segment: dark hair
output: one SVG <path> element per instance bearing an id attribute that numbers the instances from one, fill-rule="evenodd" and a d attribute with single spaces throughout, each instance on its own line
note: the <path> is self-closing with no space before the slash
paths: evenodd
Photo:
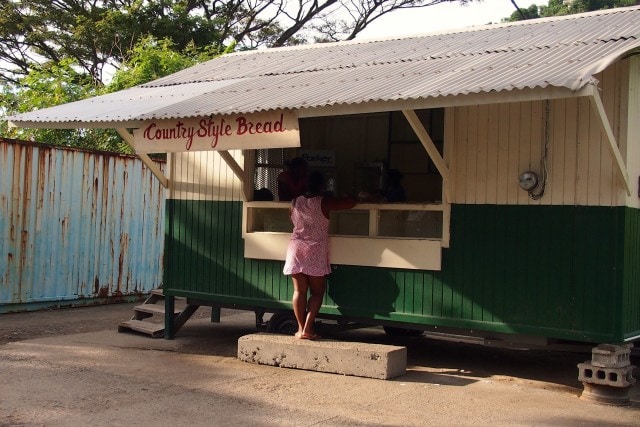
<path id="1" fill-rule="evenodd" d="M 307 185 L 308 191 L 311 193 L 317 194 L 322 192 L 324 184 L 324 176 L 321 172 L 317 171 L 312 171 L 308 176 Z"/>
<path id="2" fill-rule="evenodd" d="M 306 160 L 301 157 L 295 157 L 290 160 L 285 162 L 285 165 L 291 170 L 297 170 L 308 167 Z"/>
<path id="3" fill-rule="evenodd" d="M 274 199 L 273 193 L 268 189 L 264 187 L 262 188 L 254 191 L 254 200 L 257 201 L 273 201 Z"/>
<path id="4" fill-rule="evenodd" d="M 399 170 L 395 169 L 389 169 L 387 173 L 388 177 L 389 183 L 396 185 L 399 184 L 403 177 L 403 175 Z"/>

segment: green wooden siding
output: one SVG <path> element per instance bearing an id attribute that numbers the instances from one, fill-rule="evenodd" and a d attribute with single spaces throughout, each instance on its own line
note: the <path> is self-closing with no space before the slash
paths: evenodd
<path id="1" fill-rule="evenodd" d="M 611 342 L 635 335 L 640 328 L 640 268 L 637 263 L 640 247 L 640 215 L 637 210 L 619 207 L 453 205 L 451 220 L 451 248 L 443 250 L 442 270 L 438 272 L 334 265 L 322 311 L 331 314 L 341 314 L 364 319 L 376 319 L 600 342 Z M 169 200 L 167 214 L 167 247 L 165 253 L 165 292 L 171 295 L 189 296 L 223 303 L 270 308 L 289 308 L 292 289 L 289 279 L 281 274 L 283 262 L 244 259 L 241 235 L 241 202 L 229 202 Z"/>
<path id="2" fill-rule="evenodd" d="M 634 209 L 627 209 L 626 212 L 623 234 L 624 238 L 624 251 L 623 264 L 619 269 L 622 285 L 622 297 L 620 302 L 622 314 L 622 321 L 618 334 L 626 338 L 632 338 L 640 336 L 640 210 Z"/>

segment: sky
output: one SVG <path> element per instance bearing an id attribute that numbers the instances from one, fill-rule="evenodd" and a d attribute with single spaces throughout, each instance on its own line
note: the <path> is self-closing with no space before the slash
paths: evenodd
<path id="1" fill-rule="evenodd" d="M 366 29 L 361 32 L 357 39 L 378 38 L 435 32 L 445 30 L 484 25 L 490 23 L 499 23 L 502 18 L 509 16 L 516 10 L 510 0 L 485 0 L 481 2 L 475 2 L 466 6 L 462 6 L 458 3 L 445 3 L 418 9 L 400 10 L 389 13 L 370 24 Z M 520 8 L 528 8 L 531 4 L 548 5 L 548 0 L 515 0 Z"/>

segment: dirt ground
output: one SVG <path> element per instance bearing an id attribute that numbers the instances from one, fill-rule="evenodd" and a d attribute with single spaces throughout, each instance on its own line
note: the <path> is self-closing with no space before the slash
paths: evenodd
<path id="1" fill-rule="evenodd" d="M 496 425 L 640 425 L 640 393 L 636 384 L 631 391 L 631 406 L 621 407 L 595 404 L 579 399 L 583 386 L 577 379 L 577 364 L 591 358 L 585 353 L 506 349 L 431 339 L 391 339 L 379 327 L 336 333 L 326 338 L 407 346 L 408 352 L 407 375 L 386 381 L 248 364 L 236 359 L 237 338 L 256 331 L 253 313 L 223 309 L 221 323 L 210 323 L 208 311 L 202 307 L 177 335 L 175 340 L 153 339 L 136 334 L 117 332 L 117 324 L 132 317 L 134 303 L 100 306 L 0 315 L 0 427 L 9 426 L 192 425 L 321 426 Z"/>
<path id="2" fill-rule="evenodd" d="M 37 338 L 101 331 L 116 328 L 120 322 L 131 319 L 133 312 L 133 307 L 142 303 L 142 301 L 134 303 L 119 303 L 81 307 L 75 307 L 27 312 L 0 314 L 0 346 L 7 343 L 27 340 Z M 209 313 L 200 308 L 192 318 L 195 319 L 209 317 Z"/>

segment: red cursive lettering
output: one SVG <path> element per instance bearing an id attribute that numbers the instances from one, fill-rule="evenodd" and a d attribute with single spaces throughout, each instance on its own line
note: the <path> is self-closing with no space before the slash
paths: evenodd
<path id="1" fill-rule="evenodd" d="M 250 135 L 256 134 L 284 132 L 283 121 L 283 114 L 280 114 L 280 119 L 272 121 L 256 122 L 255 123 L 248 120 L 243 116 L 241 116 L 236 119 L 237 124 L 237 128 L 236 135 L 252 134 Z"/>

